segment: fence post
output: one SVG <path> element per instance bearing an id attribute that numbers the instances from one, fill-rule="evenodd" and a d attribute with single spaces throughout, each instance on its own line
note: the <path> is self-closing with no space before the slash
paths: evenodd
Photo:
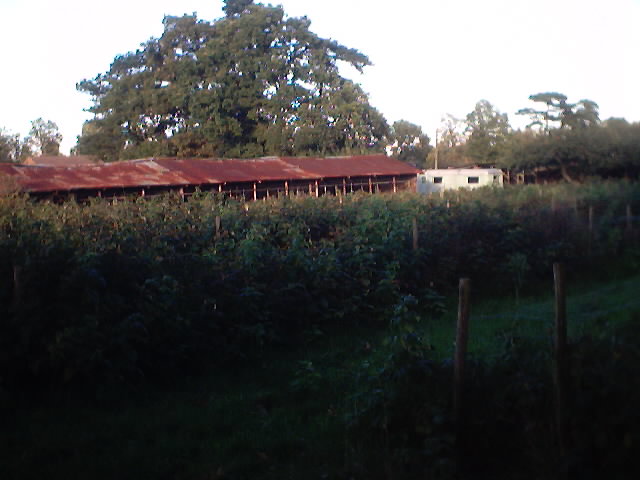
<path id="1" fill-rule="evenodd" d="M 215 238 L 218 239 L 220 238 L 221 224 L 221 218 L 219 215 L 215 217 Z"/>
<path id="2" fill-rule="evenodd" d="M 468 339 L 468 333 L 470 309 L 470 292 L 471 282 L 469 278 L 461 278 L 459 282 L 459 299 L 454 362 L 454 381 L 453 404 L 453 411 L 454 419 L 457 423 L 461 420 L 463 412 L 463 397 L 464 375 L 465 362 Z"/>
<path id="3" fill-rule="evenodd" d="M 414 251 L 418 250 L 419 244 L 419 233 L 418 228 L 417 219 L 415 216 L 412 220 L 413 243 L 413 249 Z"/>
<path id="4" fill-rule="evenodd" d="M 22 275 L 23 267 L 18 265 L 14 264 L 13 269 L 13 309 L 15 313 L 18 309 L 22 299 Z"/>
<path id="5" fill-rule="evenodd" d="M 591 256 L 592 252 L 594 233 L 594 208 L 591 204 L 588 209 L 588 255 Z"/>
<path id="6" fill-rule="evenodd" d="M 555 302 L 554 368 L 555 412 L 557 436 L 560 453 L 561 458 L 565 458 L 568 450 L 567 405 L 568 383 L 569 379 L 568 374 L 568 354 L 566 308 L 566 291 L 564 266 L 560 263 L 553 263 Z"/>

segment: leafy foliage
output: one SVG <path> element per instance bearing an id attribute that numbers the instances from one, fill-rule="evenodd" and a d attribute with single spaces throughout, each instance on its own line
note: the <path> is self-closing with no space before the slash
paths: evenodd
<path id="1" fill-rule="evenodd" d="M 426 167 L 427 156 L 431 150 L 429 143 L 429 137 L 423 133 L 419 126 L 404 120 L 400 120 L 393 123 L 391 130 L 390 140 L 391 146 L 391 154 L 401 160 L 420 167 Z"/>
<path id="2" fill-rule="evenodd" d="M 640 173 L 639 153 L 640 149 L 640 124 L 631 124 L 620 120 L 613 119 L 605 121 L 602 125 L 578 129 L 555 129 L 548 135 L 537 135 L 532 132 L 520 132 L 512 136 L 507 144 L 499 163 L 501 167 L 528 171 L 551 178 L 561 177 L 570 182 L 596 176 L 603 177 L 618 177 L 637 178 Z"/>
<path id="3" fill-rule="evenodd" d="M 31 122 L 31 129 L 28 136 L 25 140 L 30 146 L 32 151 L 40 155 L 59 155 L 60 144 L 62 140 L 62 136 L 59 132 L 58 126 L 55 122 L 39 118 Z"/>
<path id="4" fill-rule="evenodd" d="M 86 123 L 78 144 L 78 152 L 98 155 L 105 159 L 138 158 L 151 155 L 249 157 L 267 155 L 292 155 L 351 153 L 381 149 L 388 127 L 382 115 L 369 105 L 367 96 L 360 87 L 339 75 L 338 64 L 343 62 L 361 71 L 370 63 L 365 55 L 331 40 L 321 38 L 311 32 L 308 18 L 288 18 L 281 7 L 266 6 L 248 1 L 230 1 L 225 4 L 226 17 L 210 22 L 200 20 L 195 16 L 165 17 L 162 37 L 149 39 L 138 51 L 116 57 L 109 71 L 78 83 L 78 89 L 91 95 L 95 104 L 90 110 L 96 117 Z"/>
<path id="5" fill-rule="evenodd" d="M 583 99 L 575 103 L 571 103 L 567 102 L 567 96 L 557 92 L 548 92 L 531 95 L 529 99 L 535 102 L 544 103 L 547 107 L 543 110 L 536 110 L 532 108 L 525 108 L 518 111 L 518 115 L 529 115 L 532 121 L 528 127 L 536 126 L 542 128 L 544 132 L 548 134 L 554 124 L 559 125 L 562 129 L 567 128 L 571 129 L 580 128 L 584 128 L 596 125 L 600 122 L 597 103 L 587 99 Z"/>
<path id="6" fill-rule="evenodd" d="M 28 137 L 21 141 L 19 134 L 10 132 L 0 127 L 0 162 L 11 162 L 16 163 L 21 161 L 33 154 Z"/>
<path id="7" fill-rule="evenodd" d="M 630 244 L 622 216 L 626 202 L 639 209 L 637 188 L 630 184 L 621 183 L 580 189 L 558 188 L 554 194 L 555 213 L 550 210 L 551 198 L 537 188 L 494 191 L 463 192 L 444 199 L 404 196 L 367 195 L 284 198 L 246 205 L 224 198 L 201 196 L 184 203 L 176 196 L 111 204 L 97 199 L 89 205 L 34 203 L 18 196 L 0 199 L 0 352 L 0 378 L 7 384 L 59 382 L 93 383 L 101 379 L 128 380 L 142 376 L 157 378 L 205 364 L 207 359 L 242 359 L 259 352 L 264 346 L 299 341 L 312 325 L 380 322 L 407 294 L 416 299 L 422 310 L 438 306 L 438 294 L 453 289 L 459 276 L 470 276 L 489 289 L 514 290 L 527 280 L 545 276 L 552 261 L 562 260 L 579 269 L 600 259 L 606 263 Z M 597 215 L 591 239 L 586 229 L 586 204 L 594 205 Z M 411 250 L 412 218 L 419 218 L 419 250 Z M 215 216 L 221 216 L 223 229 L 216 234 Z"/>

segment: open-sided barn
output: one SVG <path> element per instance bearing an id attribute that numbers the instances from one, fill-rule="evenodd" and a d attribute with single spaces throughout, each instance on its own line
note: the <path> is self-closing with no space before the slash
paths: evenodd
<path id="1" fill-rule="evenodd" d="M 347 193 L 361 190 L 373 193 L 377 192 L 415 189 L 416 176 L 419 170 L 385 155 L 365 155 L 361 156 L 326 157 L 270 157 L 246 160 L 230 159 L 199 159 L 151 158 L 94 165 L 81 165 L 70 167 L 33 166 L 10 164 L 0 164 L 0 184 L 4 184 L 5 188 L 25 192 L 36 198 L 62 199 L 71 196 L 81 200 L 91 197 L 117 198 L 130 195 L 152 195 L 172 191 L 188 196 L 196 191 L 213 191 L 251 200 L 272 196 L 304 193 L 317 196 L 327 194 Z"/>

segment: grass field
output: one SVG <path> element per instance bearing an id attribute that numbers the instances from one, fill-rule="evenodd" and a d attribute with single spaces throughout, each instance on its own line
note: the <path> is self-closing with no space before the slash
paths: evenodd
<path id="1" fill-rule="evenodd" d="M 42 393 L 36 398 L 28 394 L 1 394 L 2 426 L 0 437 L 0 477 L 4 479 L 66 479 L 81 478 L 104 479 L 147 478 L 170 479 L 218 479 L 386 478 L 390 472 L 367 473 L 363 452 L 359 451 L 350 431 L 348 417 L 357 409 L 358 391 L 366 375 L 374 375 L 383 367 L 395 337 L 393 327 L 382 321 L 379 328 L 352 326 L 323 331 L 310 329 L 305 345 L 280 345 L 258 354 L 250 364 L 236 363 L 216 366 L 209 373 L 153 385 L 144 382 L 137 386 L 106 386 L 97 390 Z M 553 312 L 551 284 L 547 292 L 544 287 L 531 296 L 524 295 L 516 301 L 512 291 L 491 299 L 473 299 L 470 344 L 470 356 L 491 360 L 502 343 L 526 337 L 540 342 L 540 349 L 549 343 Z M 609 278 L 605 281 L 570 281 L 568 316 L 571 338 L 602 335 L 640 316 L 640 275 L 623 278 Z M 419 315 L 419 306 L 409 311 L 411 329 L 428 345 L 433 359 L 443 361 L 452 356 L 457 299 L 445 299 L 446 311 L 440 318 L 427 318 Z"/>

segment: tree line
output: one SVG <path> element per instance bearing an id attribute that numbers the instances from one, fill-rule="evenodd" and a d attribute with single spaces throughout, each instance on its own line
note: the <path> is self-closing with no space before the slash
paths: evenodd
<path id="1" fill-rule="evenodd" d="M 522 171 L 543 179 L 562 179 L 571 182 L 593 176 L 638 178 L 640 171 L 640 123 L 630 123 L 623 119 L 613 118 L 603 121 L 599 118 L 599 107 L 595 101 L 584 99 L 571 103 L 566 95 L 556 92 L 545 92 L 531 95 L 529 99 L 537 106 L 519 109 L 517 115 L 529 116 L 529 123 L 524 130 L 514 130 L 510 125 L 507 115 L 499 112 L 486 100 L 479 101 L 463 121 L 449 115 L 444 119 L 439 131 L 441 135 L 437 142 L 437 149 L 429 154 L 427 162 L 429 166 L 448 167 L 459 167 L 473 165 L 494 166 L 513 171 Z"/>
<path id="2" fill-rule="evenodd" d="M 27 137 L 21 138 L 19 134 L 10 132 L 4 128 L 0 128 L 0 162 L 20 162 L 32 156 L 45 155 L 59 155 L 62 136 L 59 132 L 59 128 L 55 122 L 39 118 L 31 122 L 31 128 Z"/>
<path id="3" fill-rule="evenodd" d="M 529 116 L 530 122 L 525 130 L 513 130 L 507 114 L 499 112 L 488 100 L 480 100 L 463 120 L 447 114 L 438 130 L 434 144 L 419 126 L 402 119 L 390 125 L 359 85 L 339 74 L 342 63 L 361 71 L 371 62 L 363 53 L 312 33 L 309 19 L 288 17 L 281 6 L 264 5 L 250 0 L 224 0 L 224 17 L 209 22 L 190 15 L 165 17 L 162 36 L 148 40 L 135 51 L 116 56 L 108 71 L 78 82 L 77 89 L 91 96 L 93 118 L 86 121 L 73 153 L 94 155 L 106 161 L 158 156 L 250 158 L 270 155 L 287 156 L 358 154 L 385 152 L 419 167 L 455 167 L 471 165 L 489 165 L 572 181 L 590 175 L 638 177 L 640 126 L 621 119 L 600 121 L 597 102 L 585 99 L 570 103 L 566 95 L 556 92 L 537 93 L 529 97 L 535 106 L 522 108 L 517 114 Z M 0 161 L 17 161 L 33 154 L 58 154 L 61 137 L 54 122 L 37 119 L 25 140 L 4 130 L 0 130 Z"/>

